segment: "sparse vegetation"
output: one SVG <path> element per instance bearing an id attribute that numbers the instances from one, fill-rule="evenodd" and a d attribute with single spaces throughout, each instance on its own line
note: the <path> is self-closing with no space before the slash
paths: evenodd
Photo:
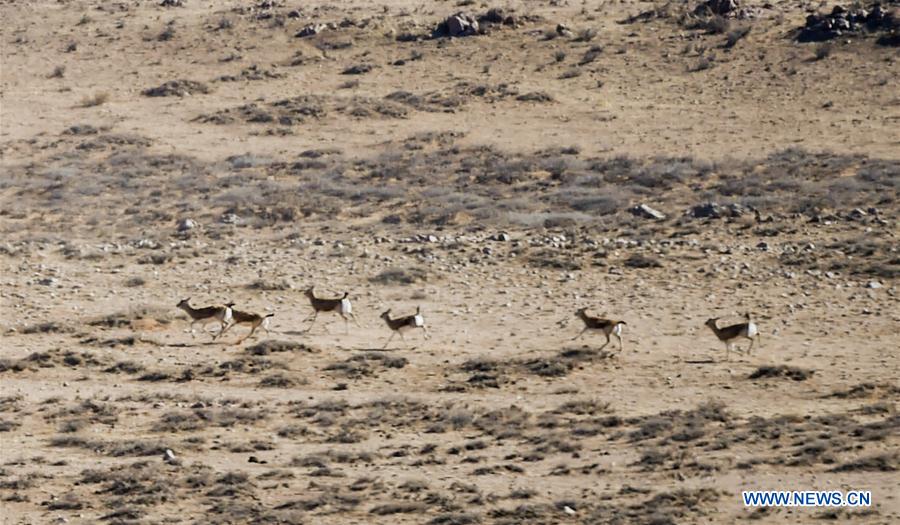
<path id="1" fill-rule="evenodd" d="M 105 103 L 109 100 L 110 96 L 107 92 L 99 92 L 86 97 L 81 100 L 80 107 L 87 108 L 99 106 Z"/>
<path id="2" fill-rule="evenodd" d="M 56 2 L 50 10 L 26 0 L 4 3 L 5 43 L 0 234 L 2 334 L 0 428 L 4 450 L 0 479 L 4 518 L 14 523 L 70 520 L 123 524 L 172 522 L 291 524 L 329 522 L 653 524 L 821 519 L 858 524 L 893 518 L 890 499 L 866 511 L 744 512 L 733 504 L 746 479 L 809 480 L 832 487 L 854 479 L 889 479 L 900 467 L 895 309 L 900 262 L 896 239 L 900 164 L 892 150 L 895 57 L 884 47 L 898 29 L 888 7 L 845 6 L 829 14 L 820 6 L 705 0 L 648 4 L 549 2 L 356 5 L 256 0 L 225 5 L 177 0 L 119 3 Z M 272 312 L 270 329 L 243 343 L 241 327 L 221 337 L 197 329 L 175 305 L 190 296 L 191 303 Z M 332 321 L 310 332 L 302 289 L 315 282 L 329 298 L 347 293 L 360 324 Z M 753 351 L 725 354 L 704 318 L 741 319 L 749 311 L 762 335 Z M 432 338 L 391 336 L 379 313 L 406 316 L 421 307 Z M 582 334 L 579 309 L 625 321 L 622 347 L 595 331 Z"/>

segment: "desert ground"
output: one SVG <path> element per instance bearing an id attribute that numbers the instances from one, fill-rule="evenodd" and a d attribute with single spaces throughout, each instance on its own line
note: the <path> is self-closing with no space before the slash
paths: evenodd
<path id="1" fill-rule="evenodd" d="M 0 2 L 0 152 L 0 512 L 4 524 L 299 523 L 519 524 L 830 523 L 888 524 L 900 522 L 900 335 L 898 225 L 900 177 L 900 62 L 896 0 L 841 15 L 830 3 L 795 1 L 473 1 L 6 1 Z M 744 508 L 743 490 L 871 490 L 873 505 L 865 508 Z M 215 339 L 215 324 L 190 330 L 190 318 L 175 305 L 186 297 L 194 307 L 235 303 L 236 310 L 274 316 L 251 337 L 240 324 Z M 704 322 L 741 323 L 748 312 L 761 335 L 729 352 Z M 307 287 L 323 298 L 349 296 L 358 325 L 326 311 L 310 328 Z M 625 322 L 622 346 L 594 330 L 582 335 L 577 309 Z M 427 328 L 394 337 L 380 314 L 411 315 L 420 307 Z M 839 18 L 855 26 L 835 33 Z"/>

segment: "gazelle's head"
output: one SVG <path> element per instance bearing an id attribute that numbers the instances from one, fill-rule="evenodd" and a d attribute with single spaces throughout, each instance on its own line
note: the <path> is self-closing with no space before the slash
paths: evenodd
<path id="1" fill-rule="evenodd" d="M 233 302 L 229 302 L 224 305 L 229 308 L 233 308 L 233 307 L 236 303 Z"/>
<path id="2" fill-rule="evenodd" d="M 583 317 L 586 315 L 587 307 L 583 307 L 576 310 L 575 315 L 579 317 Z"/>
<path id="3" fill-rule="evenodd" d="M 183 299 L 179 302 L 176 306 L 180 308 L 183 307 L 189 306 L 190 296 L 189 298 Z"/>
<path id="4" fill-rule="evenodd" d="M 709 327 L 715 331 L 718 328 L 717 325 L 718 318 L 709 318 L 705 323 L 705 325 Z"/>
<path id="5" fill-rule="evenodd" d="M 380 317 L 383 319 L 388 320 L 390 319 L 390 315 L 391 309 L 389 309 L 380 314 Z"/>
<path id="6" fill-rule="evenodd" d="M 311 298 L 314 297 L 314 286 L 311 286 L 305 290 L 304 293 L 306 296 Z"/>

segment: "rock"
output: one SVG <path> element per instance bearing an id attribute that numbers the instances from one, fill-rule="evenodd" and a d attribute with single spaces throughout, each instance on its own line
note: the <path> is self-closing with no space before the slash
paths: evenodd
<path id="1" fill-rule="evenodd" d="M 558 24 L 556 27 L 556 33 L 560 36 L 571 36 L 573 33 L 569 27 L 563 24 Z"/>
<path id="2" fill-rule="evenodd" d="M 740 7 L 737 0 L 707 0 L 706 2 L 702 3 L 695 9 L 694 13 L 697 15 L 711 14 L 725 16 L 736 12 Z"/>
<path id="3" fill-rule="evenodd" d="M 664 220 L 666 217 L 666 215 L 659 211 L 645 204 L 641 204 L 633 207 L 628 211 L 637 216 L 649 219 L 658 220 Z"/>
<path id="4" fill-rule="evenodd" d="M 156 240 L 143 238 L 132 242 L 132 244 L 135 248 L 144 249 L 150 249 L 154 250 L 160 248 L 160 244 Z"/>
<path id="5" fill-rule="evenodd" d="M 166 449 L 163 456 L 163 460 L 167 463 L 172 464 L 178 464 L 179 461 L 171 449 Z"/>
<path id="6" fill-rule="evenodd" d="M 477 20 L 464 12 L 460 12 L 447 18 L 442 24 L 446 29 L 447 36 L 456 37 L 469 36 L 477 34 L 479 30 L 479 25 Z M 442 28 L 439 26 L 439 30 Z"/>
<path id="7" fill-rule="evenodd" d="M 871 282 L 867 283 L 867 288 L 872 289 L 879 289 L 883 287 L 883 286 L 880 282 L 876 281 L 869 281 Z"/>
<path id="8" fill-rule="evenodd" d="M 148 97 L 160 97 L 177 96 L 182 97 L 194 94 L 207 94 L 212 91 L 205 83 L 191 80 L 180 79 L 166 82 L 156 87 L 145 89 L 141 94 Z"/>
<path id="9" fill-rule="evenodd" d="M 847 214 L 847 218 L 853 220 L 860 220 L 868 215 L 865 211 L 859 208 L 855 208 Z"/>
<path id="10" fill-rule="evenodd" d="M 716 203 L 707 203 L 695 206 L 690 211 L 690 215 L 695 218 L 718 218 L 722 217 L 721 207 Z"/>
<path id="11" fill-rule="evenodd" d="M 499 24 L 511 26 L 515 26 L 519 20 L 513 13 L 507 13 L 504 9 L 498 8 L 491 8 L 483 15 L 478 18 L 478 21 L 483 24 Z"/>
<path id="12" fill-rule="evenodd" d="M 770 247 L 768 243 L 764 241 L 762 241 L 756 245 L 756 248 L 762 251 L 767 251 L 771 248 Z"/>
<path id="13" fill-rule="evenodd" d="M 224 224 L 236 224 L 242 221 L 241 220 L 240 217 L 233 213 L 225 213 L 220 218 L 220 222 Z"/>
<path id="14" fill-rule="evenodd" d="M 47 277 L 49 278 L 44 278 L 37 281 L 37 284 L 44 286 L 57 286 L 59 281 L 56 278 L 52 277 Z"/>
<path id="15" fill-rule="evenodd" d="M 186 1 L 182 0 L 162 0 L 160 4 L 159 5 L 163 7 L 184 7 Z"/>
<path id="16" fill-rule="evenodd" d="M 311 24 L 304 27 L 299 31 L 295 35 L 295 37 L 303 38 L 313 36 L 329 28 L 327 24 L 320 24 Z"/>
<path id="17" fill-rule="evenodd" d="M 569 515 L 575 515 L 576 513 L 576 511 L 567 505 L 563 507 L 564 512 Z"/>
<path id="18" fill-rule="evenodd" d="M 895 33 L 897 22 L 895 16 L 884 11 L 880 4 L 874 2 L 868 10 L 858 5 L 849 9 L 835 5 L 829 14 L 812 14 L 807 16 L 805 24 L 798 33 L 797 38 L 798 42 L 816 42 L 825 41 L 840 37 L 847 33 L 854 33 L 864 31 L 876 31 L 880 30 L 886 33 L 878 43 L 885 45 L 893 45 L 890 35 Z"/>
<path id="19" fill-rule="evenodd" d="M 717 203 L 711 202 L 695 206 L 689 212 L 692 217 L 697 218 L 710 218 L 739 217 L 749 213 L 750 210 L 746 207 L 736 203 L 725 205 L 720 205 Z"/>
<path id="20" fill-rule="evenodd" d="M 358 75 L 365 74 L 373 70 L 374 66 L 370 64 L 358 64 L 347 68 L 343 70 L 341 74 L 346 75 Z"/>
<path id="21" fill-rule="evenodd" d="M 505 232 L 500 232 L 490 237 L 490 240 L 501 242 L 506 242 L 510 241 L 511 238 L 509 234 Z"/>
<path id="22" fill-rule="evenodd" d="M 177 232 L 184 232 L 192 230 L 197 227 L 197 223 L 193 220 L 189 218 L 181 219 L 177 224 Z"/>

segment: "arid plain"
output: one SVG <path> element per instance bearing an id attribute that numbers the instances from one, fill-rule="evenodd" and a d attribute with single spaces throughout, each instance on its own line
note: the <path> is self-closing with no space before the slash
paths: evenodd
<path id="1" fill-rule="evenodd" d="M 833 22 L 807 15 L 832 12 L 832 5 L 809 2 L 620 2 L 208 1 L 25 1 L 1 1 L 0 152 L 0 512 L 4 523 L 414 523 L 445 524 L 896 523 L 900 518 L 900 415 L 898 192 L 900 185 L 900 108 L 896 2 L 884 2 L 884 17 L 828 40 L 801 43 L 800 28 Z M 745 509 L 741 490 L 872 490 L 870 508 Z M 195 307 L 236 302 L 235 309 L 273 315 L 269 329 L 235 345 L 248 331 L 239 325 L 220 338 L 188 331 L 189 317 L 174 305 L 187 297 Z M 711 317 L 738 322 L 749 311 L 762 337 L 752 352 L 730 352 L 704 324 Z M 309 332 L 307 287 L 328 298 L 348 293 L 360 326 L 323 313 Z M 625 320 L 624 350 L 595 332 L 573 341 L 582 328 L 575 310 Z M 420 306 L 431 338 L 415 331 L 394 338 L 379 314 L 410 315 Z M 450 37 L 460 22 L 479 24 Z"/>

